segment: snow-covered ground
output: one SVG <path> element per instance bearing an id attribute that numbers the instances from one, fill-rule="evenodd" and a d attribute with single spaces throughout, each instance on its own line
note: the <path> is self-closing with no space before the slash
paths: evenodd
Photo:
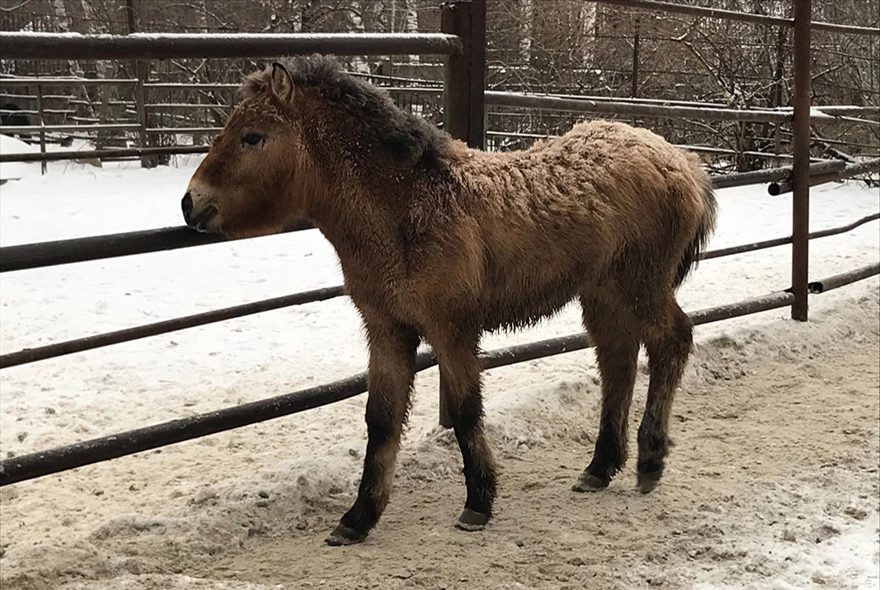
<path id="1" fill-rule="evenodd" d="M 39 164 L 26 163 L 20 162 L 5 162 L 0 164 L 0 183 L 19 179 L 39 173 Z M 0 153 L 6 154 L 17 153 L 26 154 L 40 151 L 39 147 L 33 146 L 15 137 L 0 134 Z"/>
<path id="2" fill-rule="evenodd" d="M 3 370 L 0 374 L 0 455 L 22 454 L 309 387 L 365 370 L 366 351 L 357 314 L 346 298 L 271 312 Z M 0 276 L 0 349 L 2 353 L 339 283 L 342 279 L 334 252 L 316 230 L 273 237 L 10 273 Z M 179 201 L 199 156 L 176 158 L 178 166 L 143 170 L 135 163 L 95 167 L 74 163 L 50 163 L 48 175 L 40 176 L 38 164 L 27 165 L 0 189 L 0 246 L 180 225 Z M 267 462 L 251 455 L 237 466 L 257 464 L 274 472 L 296 469 L 312 475 L 363 446 L 362 397 L 303 415 L 285 426 L 258 427 L 256 432 L 287 432 L 286 443 L 267 451 Z M 784 289 L 789 286 L 790 248 L 786 247 L 705 261 L 678 295 L 685 310 L 696 310 Z M 763 185 L 719 191 L 720 225 L 710 249 L 789 235 L 791 196 L 769 197 Z M 859 571 L 859 579 L 877 585 L 877 512 L 846 529 L 830 543 L 792 550 L 792 563 L 825 562 L 832 571 Z M 486 377 L 487 412 L 511 412 L 563 378 L 555 371 L 572 369 L 565 356 L 489 372 Z M 811 278 L 821 278 L 880 260 L 879 226 L 875 221 L 844 235 L 812 241 L 810 252 Z M 812 190 L 811 230 L 846 224 L 880 209 L 880 192 L 856 183 L 822 185 Z M 487 349 L 581 331 L 578 311 L 573 307 L 537 327 L 519 333 L 487 335 L 482 346 Z M 699 344 L 736 331 L 757 329 L 789 313 L 779 310 L 697 328 Z M 410 430 L 430 433 L 436 412 L 435 371 L 422 376 Z M 203 445 L 228 444 L 232 455 L 245 434 L 231 433 L 165 449 L 166 456 L 213 457 Z M 134 476 L 189 493 L 200 488 L 200 472 L 207 464 L 175 479 L 171 474 Z M 98 508 L 87 520 L 71 522 L 76 535 L 96 535 L 120 514 Z M 805 587 L 816 569 L 794 567 L 769 588 Z M 859 293 L 877 292 L 876 278 L 823 296 L 823 306 Z M 59 536 L 57 514 L 45 514 L 29 523 L 49 539 Z M 156 499 L 129 506 L 131 512 L 162 513 L 163 501 Z M 96 486 L 113 486 L 105 480 L 108 463 L 89 468 Z M 215 483 L 233 477 L 234 458 L 207 479 Z M 346 491 L 356 483 L 360 470 L 346 462 Z M 9 520 L 3 518 L 3 544 L 16 544 Z M 18 492 L 0 496 L 0 505 L 18 500 Z M 222 588 L 194 581 L 179 588 Z M 729 588 L 709 579 L 698 588 Z M 41 491 L 39 481 L 14 488 Z M 293 451 L 296 460 L 281 460 Z"/>

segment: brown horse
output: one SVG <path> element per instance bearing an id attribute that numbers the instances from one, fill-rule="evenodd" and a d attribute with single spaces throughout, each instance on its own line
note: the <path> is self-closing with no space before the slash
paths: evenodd
<path id="1" fill-rule="evenodd" d="M 710 181 L 694 156 L 681 151 L 655 134 L 620 123 L 597 121 L 579 124 L 562 137 L 538 143 L 526 151 L 493 154 L 471 149 L 424 121 L 397 108 L 386 93 L 343 72 L 331 58 L 314 56 L 271 66 L 244 79 L 241 101 L 190 182 L 181 206 L 188 226 L 230 237 L 247 237 L 275 233 L 299 218 L 311 220 L 337 250 L 349 295 L 364 320 L 370 351 L 366 413 L 368 441 L 358 498 L 326 541 L 332 545 L 361 542 L 377 522 L 389 500 L 401 432 L 409 410 L 416 348 L 424 338 L 437 354 L 449 410 L 463 459 L 467 498 L 456 526 L 466 530 L 479 530 L 489 521 L 496 492 L 495 466 L 483 429 L 479 342 L 483 331 L 527 326 L 555 312 L 576 297 L 583 307 L 583 321 L 595 345 L 602 382 L 602 413 L 594 455 L 573 489 L 586 492 L 605 488 L 626 461 L 628 417 L 640 343 L 644 343 L 651 363 L 647 403 L 638 433 L 638 485 L 643 493 L 652 490 L 662 475 L 669 444 L 667 433 L 672 401 L 692 347 L 692 323 L 676 302 L 674 292 L 696 261 L 715 225 L 716 203 Z"/>

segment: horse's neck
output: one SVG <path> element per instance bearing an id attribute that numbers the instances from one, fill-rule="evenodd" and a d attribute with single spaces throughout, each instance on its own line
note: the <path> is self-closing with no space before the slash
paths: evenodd
<path id="1" fill-rule="evenodd" d="M 334 248 L 338 256 L 347 281 L 357 282 L 362 279 L 374 282 L 380 276 L 386 281 L 398 273 L 400 250 L 395 236 L 399 235 L 392 215 L 362 194 L 344 191 L 336 191 L 335 198 L 319 207 L 312 207 L 308 216 Z"/>

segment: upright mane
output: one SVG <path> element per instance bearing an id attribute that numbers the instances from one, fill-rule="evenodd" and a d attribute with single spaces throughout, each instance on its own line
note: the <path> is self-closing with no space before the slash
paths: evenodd
<path id="1" fill-rule="evenodd" d="M 396 162 L 412 164 L 419 162 L 433 167 L 441 165 L 450 148 L 451 137 L 423 119 L 399 109 L 385 90 L 379 88 L 344 71 L 336 60 L 328 56 L 316 54 L 309 56 L 300 56 L 280 61 L 288 71 L 295 87 L 315 89 L 320 98 L 334 108 L 348 114 L 349 118 L 362 124 L 358 136 L 366 134 L 371 144 L 386 148 L 388 153 Z M 246 76 L 238 92 L 242 98 L 254 97 L 268 91 L 273 70 L 270 66 L 262 71 Z"/>

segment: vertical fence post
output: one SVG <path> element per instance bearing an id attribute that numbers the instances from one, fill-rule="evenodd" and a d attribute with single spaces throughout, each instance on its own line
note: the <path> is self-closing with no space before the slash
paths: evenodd
<path id="1" fill-rule="evenodd" d="M 485 149 L 486 144 L 485 125 L 486 118 L 485 103 L 486 70 L 487 66 L 486 53 L 486 30 L 487 12 L 486 0 L 472 0 L 471 21 L 470 70 L 469 74 L 470 84 L 470 130 L 468 144 L 472 148 Z"/>
<path id="2" fill-rule="evenodd" d="M 462 40 L 463 49 L 461 53 L 450 55 L 447 59 L 445 70 L 444 97 L 444 129 L 453 137 L 466 142 L 469 147 L 485 149 L 485 107 L 486 29 L 486 0 L 448 0 L 441 5 L 441 32 L 456 35 Z M 439 387 L 439 424 L 447 429 L 452 426 L 447 403 L 447 385 L 441 373 Z"/>
<path id="3" fill-rule="evenodd" d="M 143 60 L 138 60 L 135 62 L 136 78 L 136 82 L 134 90 L 134 95 L 136 112 L 139 128 L 139 143 L 141 148 L 145 148 L 149 146 L 149 139 L 147 131 L 148 121 L 146 107 L 146 91 L 144 85 L 149 74 L 149 68 L 148 63 Z M 141 166 L 144 168 L 150 168 L 155 166 L 153 157 L 147 156 L 141 156 Z"/>
<path id="4" fill-rule="evenodd" d="M 811 66 L 810 36 L 811 32 L 811 0 L 795 0 L 794 9 L 794 58 L 793 135 L 793 167 L 792 171 L 793 193 L 792 220 L 792 292 L 795 298 L 791 310 L 792 319 L 806 322 L 808 318 L 809 223 L 810 180 L 809 176 L 810 150 Z"/>
<path id="5" fill-rule="evenodd" d="M 136 82 L 134 90 L 134 95 L 136 114 L 139 126 L 139 148 L 148 148 L 147 119 L 145 93 L 144 85 L 149 75 L 149 62 L 142 60 L 134 60 Z M 137 14 L 134 0 L 126 0 L 126 14 L 129 34 L 137 33 Z M 148 156 L 141 156 L 140 160 L 142 168 L 150 168 L 154 166 L 154 159 Z"/>
<path id="6" fill-rule="evenodd" d="M 441 29 L 444 33 L 456 35 L 461 39 L 463 47 L 462 52 L 448 57 L 445 72 L 444 107 L 444 128 L 450 135 L 465 142 L 471 147 L 483 149 L 485 145 L 485 106 L 484 97 L 486 56 L 485 51 L 485 43 L 486 5 L 485 0 L 449 0 L 441 6 Z"/>
<path id="7" fill-rule="evenodd" d="M 46 144 L 45 121 L 43 99 L 43 92 L 42 85 L 38 84 L 37 86 L 36 103 L 40 128 L 39 134 L 40 148 L 40 153 L 46 153 Z M 43 160 L 41 163 L 41 175 L 45 175 L 47 172 L 47 163 Z"/>

